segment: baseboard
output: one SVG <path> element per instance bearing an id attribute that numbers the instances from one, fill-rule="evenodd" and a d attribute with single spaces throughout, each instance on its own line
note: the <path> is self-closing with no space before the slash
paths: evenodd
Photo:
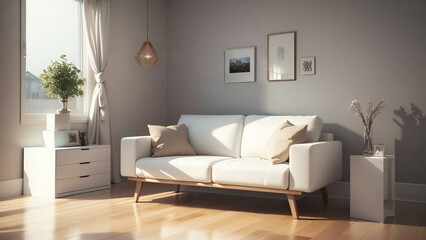
<path id="1" fill-rule="evenodd" d="M 396 200 L 401 201 L 424 203 L 426 203 L 426 185 L 421 184 L 401 183 L 397 182 L 395 185 L 395 196 Z M 182 190 L 185 191 L 206 192 L 213 193 L 225 194 L 242 196 L 257 197 L 266 198 L 283 199 L 286 197 L 281 194 L 240 191 L 234 190 L 197 187 L 186 187 L 182 186 Z M 345 199 L 349 199 L 350 195 L 350 186 L 349 182 L 337 182 L 332 184 L 327 187 L 328 194 L 330 198 Z M 321 193 L 319 191 L 312 193 L 306 195 L 315 196 L 321 197 Z"/>
<path id="2" fill-rule="evenodd" d="M 14 179 L 10 180 L 0 181 L 0 200 L 1 198 L 5 198 L 22 195 L 23 178 L 19 178 L 18 179 Z"/>
<path id="3" fill-rule="evenodd" d="M 395 187 L 396 189 L 396 200 L 405 201 L 411 202 L 426 203 L 426 185 L 422 184 L 402 183 L 396 183 Z"/>
<path id="4" fill-rule="evenodd" d="M 413 202 L 422 203 L 426 203 L 426 185 L 422 184 L 417 184 L 407 183 L 395 182 L 395 196 L 396 200 L 401 201 Z M 349 182 L 338 182 L 333 184 L 328 187 L 328 192 L 330 197 L 333 198 L 349 199 L 350 195 L 350 186 Z M 320 196 L 319 192 L 314 194 Z"/>

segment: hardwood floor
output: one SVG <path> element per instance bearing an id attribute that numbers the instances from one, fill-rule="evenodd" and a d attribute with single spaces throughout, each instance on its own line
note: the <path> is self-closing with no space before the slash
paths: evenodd
<path id="1" fill-rule="evenodd" d="M 175 193 L 175 186 L 154 184 L 145 184 L 138 204 L 132 203 L 133 199 L 134 183 L 126 181 L 113 185 L 112 189 L 99 191 L 57 199 L 49 199 L 23 196 L 0 200 L 0 239 L 175 239 L 269 239 L 296 239 L 300 240 L 311 239 L 405 239 L 426 240 L 426 204 L 402 202 L 396 204 L 396 217 L 387 218 L 385 223 L 368 222 L 349 218 L 349 201 L 330 198 L 328 205 L 324 205 L 319 197 L 305 197 L 297 201 L 301 219 L 293 221 L 287 199 L 271 199 L 189 192 Z"/>

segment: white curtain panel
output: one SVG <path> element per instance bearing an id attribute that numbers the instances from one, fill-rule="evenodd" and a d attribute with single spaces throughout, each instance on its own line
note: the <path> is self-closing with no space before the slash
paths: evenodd
<path id="1" fill-rule="evenodd" d="M 109 24 L 110 18 L 110 0 L 84 0 L 83 4 L 84 10 L 85 21 L 88 39 L 88 52 L 89 62 L 95 78 L 96 84 L 94 88 L 89 114 L 88 134 L 89 142 L 92 144 L 104 144 L 111 145 L 111 180 L 114 184 L 121 180 L 120 173 L 120 164 L 119 159 L 113 159 L 115 147 L 112 144 L 112 133 L 109 112 L 108 100 L 106 86 L 106 80 L 103 76 L 103 73 L 107 65 L 108 51 Z"/>

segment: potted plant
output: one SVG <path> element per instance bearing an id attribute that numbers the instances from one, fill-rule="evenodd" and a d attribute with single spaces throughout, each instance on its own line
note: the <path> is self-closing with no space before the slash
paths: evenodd
<path id="1" fill-rule="evenodd" d="M 68 99 L 72 97 L 83 96 L 84 93 L 82 87 L 85 83 L 85 79 L 79 77 L 80 70 L 72 63 L 69 63 L 66 57 L 63 53 L 60 57 L 60 60 L 54 61 L 46 68 L 40 76 L 41 80 L 41 86 L 47 90 L 46 96 L 53 98 L 57 96 L 62 105 L 62 109 L 58 109 L 57 113 L 66 114 L 70 112 L 67 107 Z"/>

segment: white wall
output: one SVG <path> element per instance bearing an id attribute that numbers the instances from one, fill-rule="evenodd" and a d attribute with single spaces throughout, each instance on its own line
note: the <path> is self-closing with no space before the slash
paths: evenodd
<path id="1" fill-rule="evenodd" d="M 38 146 L 43 143 L 41 131 L 45 129 L 45 125 L 38 125 L 34 124 L 28 125 L 24 125 L 20 124 L 20 1 L 0 1 L 0 85 L 0 155 L 0 181 L 22 178 L 23 165 L 22 148 L 29 146 Z M 86 127 L 81 124 L 73 125 L 74 129 L 82 130 Z"/>
<path id="2" fill-rule="evenodd" d="M 426 69 L 423 64 L 426 53 L 426 31 L 424 25 L 426 21 L 426 2 L 418 0 L 408 1 L 367 1 L 351 1 L 309 0 L 301 1 L 255 0 L 168 0 L 168 59 L 167 64 L 168 96 L 168 123 L 176 123 L 180 114 L 317 114 L 323 118 L 325 131 L 334 132 L 337 139 L 344 143 L 344 180 L 349 180 L 349 155 L 362 153 L 362 122 L 347 109 L 351 101 L 356 98 L 364 104 L 370 99 L 377 101 L 385 97 L 387 106 L 373 125 L 374 142 L 386 144 L 386 154 L 396 154 L 396 181 L 403 182 L 426 184 L 424 175 L 426 150 L 424 146 L 426 137 L 426 115 L 418 111 L 426 111 Z M 297 58 L 304 56 L 317 56 L 317 74 L 313 76 L 298 76 L 296 81 L 270 83 L 266 81 L 267 33 L 297 31 Z M 255 83 L 224 84 L 224 49 L 256 45 L 257 49 L 257 78 Z M 401 119 L 402 107 L 409 114 Z M 419 109 L 412 110 L 411 103 Z M 401 127 L 395 121 L 403 122 Z"/>
<path id="3" fill-rule="evenodd" d="M 145 1 L 131 0 L 111 0 L 110 58 L 105 75 L 107 83 L 113 128 L 114 142 L 116 147 L 115 158 L 119 157 L 119 145 L 121 137 L 125 136 L 147 134 L 146 123 L 166 124 L 166 35 L 167 27 L 166 17 L 167 3 L 163 0 L 150 1 L 150 20 L 151 24 L 150 38 L 160 55 L 160 61 L 154 69 L 142 69 L 137 63 L 133 57 L 146 38 L 146 28 Z M 29 146 L 39 146 L 43 143 L 41 131 L 45 129 L 45 125 L 20 124 L 20 1 L 16 0 L 2 1 L 0 3 L 0 122 L 0 181 L 22 178 L 23 163 L 22 148 Z M 73 125 L 73 129 L 85 130 L 87 124 Z"/>

